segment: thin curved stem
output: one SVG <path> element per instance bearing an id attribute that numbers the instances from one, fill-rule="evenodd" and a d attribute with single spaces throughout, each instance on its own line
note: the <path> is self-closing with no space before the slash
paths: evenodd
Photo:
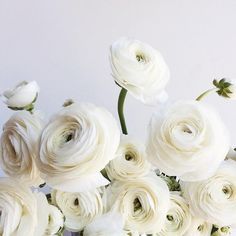
<path id="1" fill-rule="evenodd" d="M 214 92 L 216 92 L 220 89 L 216 88 L 211 88 L 213 89 L 209 89 L 196 98 L 196 101 L 200 101 L 201 100 L 206 96 Z"/>
<path id="2" fill-rule="evenodd" d="M 118 113 L 120 121 L 121 129 L 122 129 L 122 133 L 126 135 L 128 134 L 127 130 L 126 125 L 124 114 L 124 104 L 127 92 L 127 90 L 123 88 L 122 88 L 119 95 L 118 102 Z"/>

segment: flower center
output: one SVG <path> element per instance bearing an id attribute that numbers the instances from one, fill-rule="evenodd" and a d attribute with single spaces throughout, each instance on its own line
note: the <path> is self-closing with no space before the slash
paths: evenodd
<path id="1" fill-rule="evenodd" d="M 137 198 L 135 198 L 133 202 L 134 208 L 134 212 L 136 212 L 142 208 L 142 206 L 140 200 Z"/>
<path id="2" fill-rule="evenodd" d="M 126 153 L 128 154 L 125 154 L 125 158 L 127 161 L 131 161 L 133 158 L 133 157 L 130 153 Z"/>
<path id="3" fill-rule="evenodd" d="M 230 227 L 226 226 L 225 227 L 221 227 L 220 230 L 220 231 L 224 233 L 228 233 L 230 231 Z"/>
<path id="4" fill-rule="evenodd" d="M 70 132 L 65 138 L 65 142 L 70 142 L 68 141 L 72 140 L 73 136 L 72 132 L 71 134 Z"/>
<path id="5" fill-rule="evenodd" d="M 79 205 L 79 201 L 77 197 L 74 201 L 74 205 L 77 206 Z"/>
<path id="6" fill-rule="evenodd" d="M 174 219 L 175 218 L 171 215 L 167 215 L 166 217 L 168 221 L 173 221 Z"/>
<path id="7" fill-rule="evenodd" d="M 136 60 L 141 63 L 147 62 L 146 61 L 145 56 L 143 54 L 139 53 L 137 54 L 136 55 Z"/>
<path id="8" fill-rule="evenodd" d="M 203 231 L 204 227 L 203 225 L 199 225 L 197 229 L 199 231 Z"/>

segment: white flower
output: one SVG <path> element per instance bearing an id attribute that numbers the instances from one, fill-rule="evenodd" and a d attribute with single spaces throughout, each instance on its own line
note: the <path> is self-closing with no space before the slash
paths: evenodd
<path id="1" fill-rule="evenodd" d="M 169 70 L 161 54 L 150 46 L 137 40 L 134 40 L 126 38 L 121 38 L 112 44 L 110 52 L 111 52 L 110 57 L 112 72 L 114 78 L 117 83 L 122 87 L 126 89 L 136 98 L 140 100 L 144 103 L 152 104 L 158 100 L 163 101 L 167 99 L 167 94 L 164 90 L 169 79 Z"/>
<path id="2" fill-rule="evenodd" d="M 32 193 L 27 187 L 11 179 L 5 178 L 0 178 L 0 235 L 5 236 L 13 235 L 20 236 L 26 235 L 43 236 L 39 232 L 44 230 L 45 225 L 44 219 L 38 218 L 38 214 L 39 210 L 38 207 L 40 202 L 38 200 L 40 197 L 41 203 L 46 199 L 45 195 L 43 199 L 41 194 L 40 196 Z M 44 212 L 44 208 L 41 208 L 40 211 Z"/>
<path id="3" fill-rule="evenodd" d="M 106 167 L 107 174 L 110 179 L 123 180 L 134 179 L 137 177 L 141 177 L 147 175 L 149 172 L 151 167 L 149 161 L 148 163 L 145 151 L 145 146 L 141 143 L 137 141 L 126 136 L 123 136 L 119 147 L 116 153 L 115 158 L 116 159 L 111 160 L 107 166 Z"/>
<path id="4" fill-rule="evenodd" d="M 103 205 L 101 196 L 98 190 L 96 188 L 95 190 L 84 192 L 79 193 L 75 193 L 63 192 L 54 190 L 52 193 L 52 199 L 53 203 L 57 205 L 65 216 L 65 228 L 70 231 L 76 232 L 81 230 L 96 217 L 101 215 L 103 212 Z"/>
<path id="5" fill-rule="evenodd" d="M 33 115 L 26 111 L 21 111 L 15 113 L 7 122 L 4 126 L 0 141 L 0 164 L 3 170 L 8 176 L 19 179 L 26 184 L 32 186 L 37 186 L 43 183 L 43 181 L 40 177 L 40 174 L 37 168 L 35 161 L 38 155 L 38 143 L 43 127 L 42 121 L 37 115 Z"/>
<path id="6" fill-rule="evenodd" d="M 231 228 L 227 226 L 223 227 L 219 227 L 217 231 L 216 231 L 210 236 L 227 236 L 231 235 Z"/>
<path id="7" fill-rule="evenodd" d="M 55 235 L 60 232 L 63 228 L 64 224 L 64 217 L 60 210 L 56 207 L 52 205 L 47 206 L 49 207 L 48 223 L 45 235 Z"/>
<path id="8" fill-rule="evenodd" d="M 222 121 L 215 111 L 201 102 L 195 101 L 179 101 L 160 114 L 154 115 L 149 126 L 149 135 L 147 145 L 147 155 L 150 162 L 166 174 L 172 176 L 177 176 L 184 181 L 198 181 L 212 176 L 220 164 L 225 158 L 229 149 L 229 136 L 226 128 Z"/>
<path id="9" fill-rule="evenodd" d="M 44 173 L 47 184 L 55 189 L 71 192 L 83 192 L 110 183 L 100 173 L 100 172 L 114 156 L 119 144 L 120 134 L 116 121 L 108 111 L 90 104 L 83 103 L 79 104 L 75 103 L 64 108 L 57 114 L 50 121 L 43 131 L 40 142 L 40 157 L 37 164 L 42 173 Z"/>
<path id="10" fill-rule="evenodd" d="M 3 94 L 5 98 L 5 102 L 9 108 L 22 109 L 32 104 L 36 99 L 38 95 L 39 91 L 39 87 L 36 81 L 28 82 L 24 81 L 20 83 L 13 89 L 11 90 L 6 90 Z"/>
<path id="11" fill-rule="evenodd" d="M 204 220 L 196 217 L 192 217 L 191 224 L 187 231 L 184 235 L 185 236 L 207 236 L 211 235 L 212 225 Z"/>
<path id="12" fill-rule="evenodd" d="M 113 212 L 109 212 L 107 213 L 94 219 L 94 221 L 87 225 L 83 233 L 84 236 L 122 236 L 126 235 L 123 233 L 123 221 L 122 217 L 119 213 Z"/>
<path id="13" fill-rule="evenodd" d="M 167 186 L 165 182 L 160 178 L 153 174 L 144 177 L 122 182 L 123 181 L 117 181 L 113 182 L 111 186 L 107 190 L 107 209 L 114 209 L 121 213 L 125 221 L 125 225 L 124 229 L 131 231 L 137 231 L 140 233 L 148 233 L 159 232 L 164 225 L 165 220 L 167 212 L 169 208 L 169 191 Z"/>
<path id="14" fill-rule="evenodd" d="M 236 161 L 228 160 L 223 162 L 215 174 L 210 178 L 206 180 L 197 182 L 182 182 L 181 185 L 183 192 L 184 196 L 190 205 L 190 209 L 193 215 L 201 218 L 210 223 L 220 225 L 236 225 Z"/>
<path id="15" fill-rule="evenodd" d="M 187 231 L 189 228 L 191 224 L 191 216 L 189 208 L 186 202 L 183 197 L 181 197 L 178 193 L 180 192 L 172 192 L 170 195 L 170 207 L 167 213 L 164 227 L 158 235 L 162 236 L 175 235 L 184 235 Z"/>

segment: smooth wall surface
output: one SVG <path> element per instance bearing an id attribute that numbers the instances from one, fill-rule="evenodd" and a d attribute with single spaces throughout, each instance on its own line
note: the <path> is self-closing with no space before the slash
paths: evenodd
<path id="1" fill-rule="evenodd" d="M 36 0 L 0 0 L 0 92 L 22 80 L 36 80 L 42 89 L 37 104 L 37 108 L 43 111 L 47 118 L 59 109 L 65 99 L 70 98 L 79 101 L 87 101 L 106 107 L 117 117 L 116 106 L 119 89 L 112 80 L 108 59 L 109 47 L 113 41 L 122 36 L 127 36 L 139 39 L 148 43 L 162 52 L 170 68 L 171 74 L 171 80 L 167 88 L 171 101 L 178 99 L 194 99 L 202 92 L 211 87 L 211 83 L 214 78 L 228 77 L 232 79 L 236 78 L 236 0 L 230 0 Z M 144 106 L 128 95 L 126 106 L 127 123 L 130 134 L 145 140 L 146 127 L 154 108 Z M 232 144 L 236 145 L 236 101 L 228 101 L 213 95 L 205 100 L 213 105 L 220 113 L 231 133 L 232 139 Z M 1 127 L 13 112 L 7 109 L 4 104 L 0 102 L 0 123 Z"/>

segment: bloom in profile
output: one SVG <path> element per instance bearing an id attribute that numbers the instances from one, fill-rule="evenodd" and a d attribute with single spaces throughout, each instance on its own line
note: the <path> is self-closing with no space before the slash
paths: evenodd
<path id="1" fill-rule="evenodd" d="M 164 101 L 168 98 L 165 88 L 169 79 L 169 71 L 168 67 L 161 54 L 156 50 L 147 44 L 139 41 L 127 38 L 122 38 L 112 43 L 110 50 L 110 60 L 111 64 L 112 72 L 114 79 L 119 85 L 127 90 L 137 99 L 143 102 L 143 103 L 152 104 L 158 101 Z"/>
<path id="2" fill-rule="evenodd" d="M 52 199 L 53 203 L 59 207 L 65 217 L 65 228 L 73 232 L 77 232 L 83 230 L 84 227 L 91 222 L 97 217 L 103 213 L 103 204 L 101 196 L 99 191 L 96 189 L 94 190 L 79 193 L 61 192 L 63 191 L 54 190 L 52 193 Z"/>
<path id="3" fill-rule="evenodd" d="M 236 162 L 232 160 L 227 160 L 222 163 L 214 175 L 210 178 L 206 180 L 195 182 L 182 182 L 181 187 L 183 191 L 183 195 L 189 204 L 190 205 L 190 209 L 194 217 L 198 217 L 210 223 L 215 224 L 222 226 L 226 225 L 229 226 L 235 225 L 236 219 L 236 197 L 235 199 L 236 191 Z"/>
<path id="4" fill-rule="evenodd" d="M 16 110 L 21 110 L 23 109 L 30 110 L 33 108 L 31 107 L 36 100 L 40 89 L 36 81 L 26 82 L 28 81 L 21 81 L 15 88 L 8 90 L 7 90 L 3 93 L 4 99 L 5 97 L 4 101 L 7 105 L 10 108 Z"/>
<path id="5" fill-rule="evenodd" d="M 175 103 L 162 112 L 159 113 L 153 116 L 150 123 L 148 131 L 149 133 L 147 143 L 147 156 L 150 162 L 162 172 L 170 176 L 177 176 L 184 181 L 196 181 L 206 179 L 213 175 L 221 163 L 225 158 L 229 150 L 230 144 L 229 135 L 226 127 L 216 112 L 205 104 L 197 101 L 180 101 Z"/>
<path id="6" fill-rule="evenodd" d="M 88 191 L 94 188 L 107 185 L 109 182 L 100 172 L 114 156 L 119 144 L 120 138 L 120 133 L 116 122 L 112 115 L 106 110 L 92 104 L 82 103 L 78 104 L 74 102 L 72 105 L 65 107 L 52 118 L 43 131 L 40 140 L 39 157 L 37 161 L 38 167 L 43 174 L 47 184 L 53 188 L 58 190 L 70 192 L 79 192 Z"/>
<path id="7" fill-rule="evenodd" d="M 43 127 L 43 123 L 41 119 L 35 114 L 31 114 L 26 111 L 19 111 L 14 113 L 10 119 L 4 124 L 2 133 L 0 141 L 0 164 L 4 172 L 9 176 L 16 179 L 21 180 L 25 184 L 36 187 L 44 182 L 40 176 L 40 173 L 36 165 L 36 160 L 38 157 L 38 146 L 39 140 Z"/>
<path id="8" fill-rule="evenodd" d="M 114 181 L 110 187 L 107 190 L 106 194 L 107 210 L 115 210 L 121 214 L 125 222 L 124 230 L 129 231 L 137 231 L 141 234 L 142 233 L 146 233 L 150 234 L 160 232 L 164 225 L 167 212 L 169 208 L 169 191 L 167 186 L 165 182 L 159 177 L 154 174 L 149 174 L 149 175 L 132 180 L 126 181 Z"/>
<path id="9" fill-rule="evenodd" d="M 132 138 L 125 136 L 122 137 L 122 138 L 114 159 L 110 161 L 108 165 L 106 166 L 106 170 L 108 177 L 112 180 L 124 180 L 133 179 L 147 175 L 150 171 L 151 167 L 150 163 L 147 160 L 145 149 L 145 145 L 142 143 Z"/>

